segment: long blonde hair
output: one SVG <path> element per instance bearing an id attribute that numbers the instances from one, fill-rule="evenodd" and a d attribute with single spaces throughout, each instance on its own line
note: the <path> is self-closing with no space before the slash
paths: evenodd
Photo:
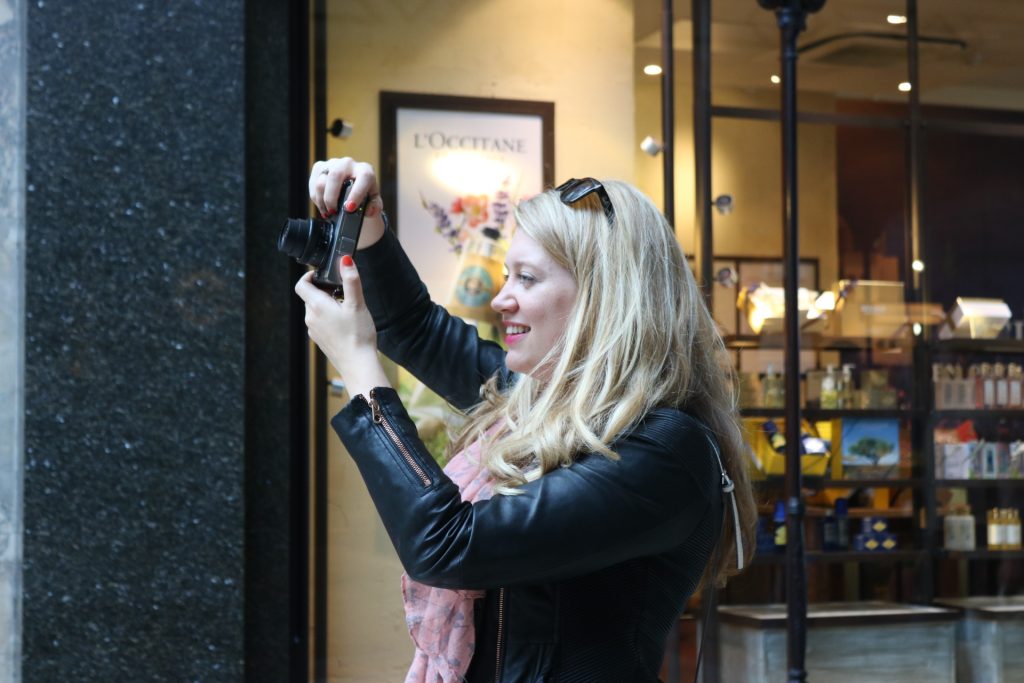
<path id="1" fill-rule="evenodd" d="M 595 452 L 617 460 L 612 445 L 654 408 L 669 407 L 687 411 L 711 430 L 720 445 L 723 463 L 734 483 L 747 563 L 750 555 L 756 512 L 745 465 L 744 444 L 736 407 L 735 376 L 720 335 L 668 222 L 648 198 L 626 183 L 611 181 L 603 183 L 614 205 L 614 225 L 610 225 L 595 194 L 568 206 L 553 189 L 517 204 L 515 222 L 576 280 L 579 292 L 567 323 L 564 340 L 538 364 L 552 369 L 545 383 L 523 374 L 514 385 L 499 391 L 494 377 L 485 386 L 483 401 L 470 412 L 467 424 L 450 449 L 456 453 L 477 439 L 482 439 L 485 462 L 494 477 L 496 493 L 515 496 L 519 486 L 557 468 L 571 464 L 580 453 Z M 736 564 L 735 532 L 727 509 L 718 566 L 706 568 L 703 580 L 723 581 Z"/>

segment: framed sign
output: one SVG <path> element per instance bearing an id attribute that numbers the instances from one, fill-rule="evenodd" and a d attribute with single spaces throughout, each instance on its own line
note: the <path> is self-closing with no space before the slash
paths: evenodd
<path id="1" fill-rule="evenodd" d="M 477 324 L 481 335 L 500 341 L 500 317 L 490 307 L 490 301 L 501 286 L 504 251 L 514 228 L 514 204 L 554 184 L 554 103 L 387 92 L 380 93 L 381 166 L 380 177 L 382 195 L 395 232 L 435 302 L 442 304 L 452 313 Z M 407 372 L 399 368 L 397 388 L 428 450 L 443 465 L 447 456 L 447 434 L 464 418 Z"/>
<path id="2" fill-rule="evenodd" d="M 466 318 L 466 310 L 485 311 L 495 286 L 500 287 L 500 267 L 497 281 L 483 268 L 473 270 L 464 261 L 487 239 L 503 245 L 514 228 L 513 204 L 554 184 L 554 103 L 545 102 L 381 92 L 381 190 L 392 225 L 434 300 Z M 460 303 L 476 304 L 458 311 Z M 457 286 L 462 298 L 455 297 Z"/>

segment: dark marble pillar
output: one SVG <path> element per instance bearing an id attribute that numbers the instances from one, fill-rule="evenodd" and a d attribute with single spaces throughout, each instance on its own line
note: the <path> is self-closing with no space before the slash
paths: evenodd
<path id="1" fill-rule="evenodd" d="M 26 229 L 23 625 L 23 677 L 31 681 L 176 681 L 287 680 L 291 652 L 302 636 L 290 607 L 301 600 L 294 578 L 296 483 L 288 324 L 291 268 L 275 248 L 276 230 L 289 208 L 289 149 L 295 145 L 289 102 L 289 3 L 243 0 L 140 2 L 31 0 L 27 5 Z"/>

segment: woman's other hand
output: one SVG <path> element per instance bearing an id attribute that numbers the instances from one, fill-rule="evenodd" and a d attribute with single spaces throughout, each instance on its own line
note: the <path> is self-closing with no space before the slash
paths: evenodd
<path id="1" fill-rule="evenodd" d="M 383 213 L 383 204 L 375 171 L 372 165 L 346 157 L 314 162 L 308 182 L 310 198 L 322 217 L 329 218 L 341 210 L 352 212 L 358 209 L 364 199 L 368 197 L 362 229 L 357 249 L 365 248 L 377 242 L 383 235 L 384 230 Z M 349 179 L 353 179 L 353 185 L 344 208 L 339 206 L 343 183 Z"/>
<path id="2" fill-rule="evenodd" d="M 295 291 L 306 304 L 305 321 L 309 336 L 324 353 L 341 375 L 350 396 L 365 395 L 374 387 L 390 386 L 378 359 L 376 343 L 377 337 L 372 317 L 365 305 L 358 271 L 351 257 L 345 256 L 342 260 L 341 270 L 344 298 L 339 291 L 333 296 L 312 282 L 313 271 L 306 273 L 296 284 Z"/>

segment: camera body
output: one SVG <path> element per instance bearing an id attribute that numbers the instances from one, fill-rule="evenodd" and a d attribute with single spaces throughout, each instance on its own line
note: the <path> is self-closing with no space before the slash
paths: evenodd
<path id="1" fill-rule="evenodd" d="M 342 256 L 354 254 L 361 231 L 367 200 L 363 201 L 355 212 L 344 211 L 353 182 L 350 178 L 343 184 L 338 214 L 331 220 L 315 219 L 287 219 L 278 238 L 278 249 L 293 257 L 300 263 L 315 267 L 313 282 L 324 289 L 333 290 L 341 287 L 340 263 Z"/>

